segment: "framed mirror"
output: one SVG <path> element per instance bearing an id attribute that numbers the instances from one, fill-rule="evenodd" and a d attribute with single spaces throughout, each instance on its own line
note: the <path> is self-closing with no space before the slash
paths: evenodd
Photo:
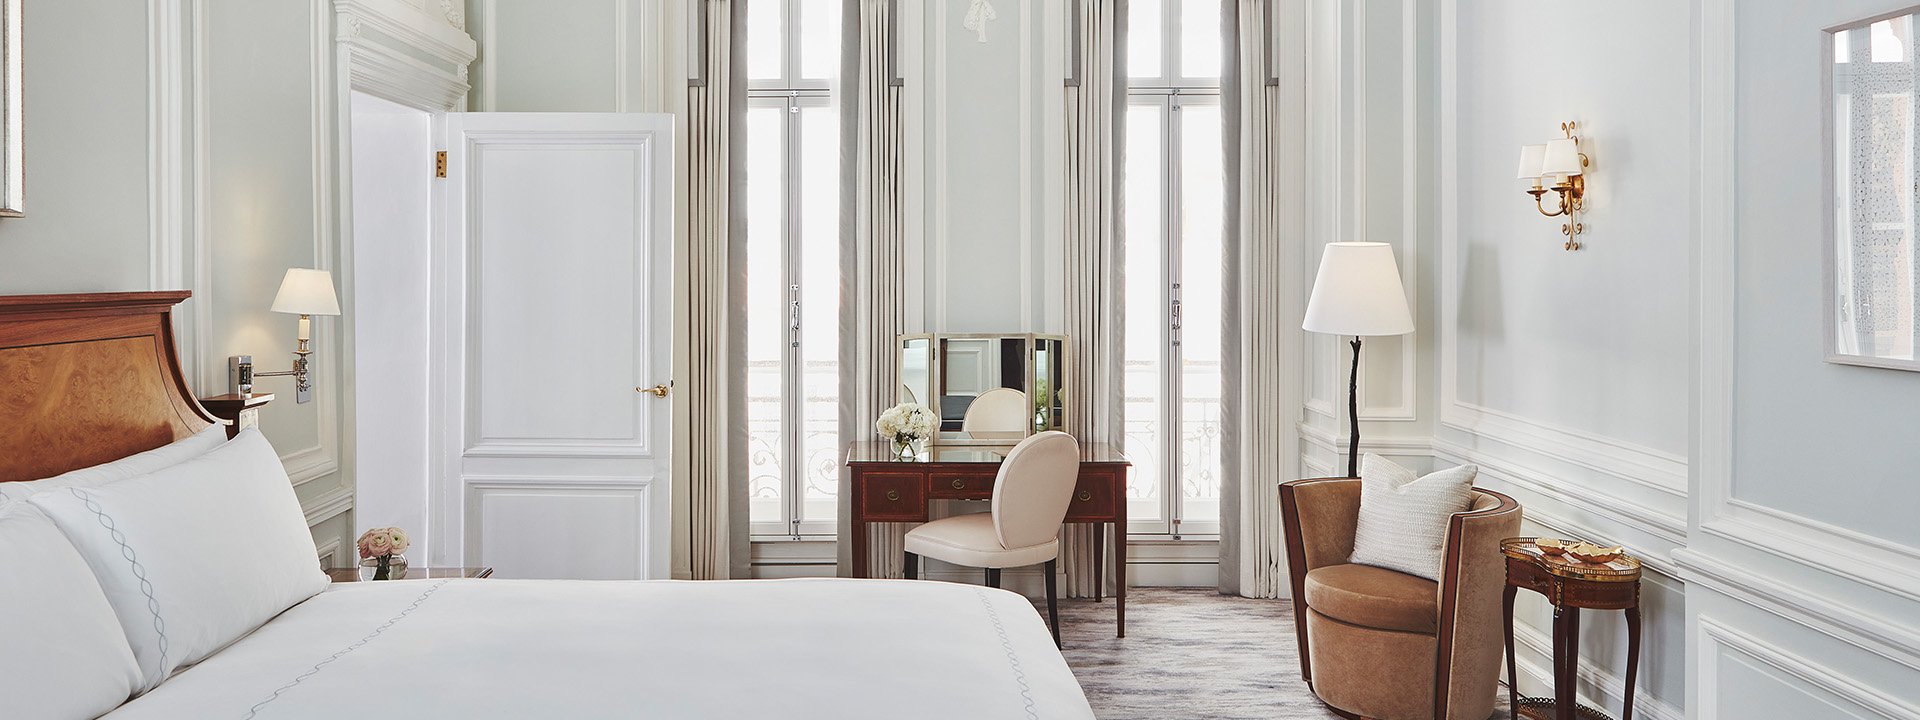
<path id="1" fill-rule="evenodd" d="M 1825 246 L 1825 355 L 1830 362 L 1920 371 L 1920 313 L 1920 244 L 1915 241 L 1920 224 L 1920 192 L 1916 192 L 1916 146 L 1920 117 L 1916 112 L 1916 7 L 1827 29 L 1826 37 L 1826 166 L 1827 236 Z"/>
<path id="2" fill-rule="evenodd" d="M 1066 337 L 1054 335 L 983 333 L 933 333 L 901 336 L 898 340 L 900 383 L 896 402 L 914 402 L 930 407 L 940 416 L 940 428 L 933 441 L 937 444 L 1010 444 L 1038 431 L 1066 428 L 1064 381 L 1068 353 Z"/>

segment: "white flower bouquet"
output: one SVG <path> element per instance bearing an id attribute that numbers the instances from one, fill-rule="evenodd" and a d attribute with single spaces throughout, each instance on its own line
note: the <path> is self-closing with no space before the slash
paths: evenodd
<path id="1" fill-rule="evenodd" d="M 895 451 L 903 457 L 915 451 L 916 446 L 932 438 L 938 427 L 939 419 L 932 409 L 916 403 L 901 403 L 881 413 L 875 424 L 878 433 L 892 442 Z"/>

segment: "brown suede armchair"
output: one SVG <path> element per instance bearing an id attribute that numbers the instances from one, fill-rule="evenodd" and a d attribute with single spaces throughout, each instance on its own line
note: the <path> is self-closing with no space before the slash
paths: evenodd
<path id="1" fill-rule="evenodd" d="M 1358 478 L 1325 478 L 1286 482 L 1279 487 L 1302 673 L 1316 695 L 1341 717 L 1375 720 L 1484 720 L 1492 714 L 1503 654 L 1502 599 L 1505 579 L 1500 540 L 1519 535 L 1522 509 L 1511 497 L 1477 488 L 1471 510 L 1453 515 L 1449 526 L 1440 582 L 1377 567 L 1347 564 L 1353 549 L 1362 485 Z"/>

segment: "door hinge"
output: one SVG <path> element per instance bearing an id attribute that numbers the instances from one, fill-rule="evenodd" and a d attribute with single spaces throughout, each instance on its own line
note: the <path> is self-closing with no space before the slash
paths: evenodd
<path id="1" fill-rule="evenodd" d="M 435 178 L 443 178 L 447 177 L 447 152 L 443 150 L 435 152 L 434 167 Z"/>

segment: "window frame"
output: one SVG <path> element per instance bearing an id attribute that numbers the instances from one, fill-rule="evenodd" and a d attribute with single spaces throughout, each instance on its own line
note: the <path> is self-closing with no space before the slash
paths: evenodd
<path id="1" fill-rule="evenodd" d="M 780 5 L 779 30 L 783 45 L 780 78 L 748 79 L 746 111 L 784 109 L 781 127 L 782 157 L 779 196 L 781 200 L 779 236 L 781 276 L 778 283 L 785 288 L 787 327 L 781 358 L 780 399 L 781 441 L 775 449 L 780 453 L 781 518 L 776 521 L 753 521 L 749 510 L 749 536 L 756 541 L 829 539 L 837 535 L 837 510 L 820 520 L 807 514 L 808 463 L 806 454 L 807 422 L 804 285 L 804 224 L 805 155 L 803 139 L 805 110 L 834 109 L 836 84 L 832 78 L 800 78 L 800 31 L 794 24 L 795 10 L 808 0 L 757 0 Z"/>
<path id="2" fill-rule="evenodd" d="M 1182 417 L 1185 406 L 1181 318 L 1183 301 L 1182 285 L 1187 279 L 1184 265 L 1183 168 L 1184 108 L 1222 105 L 1222 78 L 1181 75 L 1182 33 L 1179 14 L 1183 3 L 1209 0 L 1164 0 L 1161 8 L 1160 75 L 1128 77 L 1126 110 L 1143 107 L 1159 109 L 1159 197 L 1154 199 L 1158 206 L 1160 243 L 1158 250 L 1159 292 L 1154 311 L 1160 315 L 1158 413 L 1157 473 L 1160 507 L 1159 519 L 1129 521 L 1130 536 L 1162 536 L 1178 541 L 1213 541 L 1219 538 L 1221 523 L 1217 514 L 1210 520 L 1192 521 L 1185 517 L 1188 500 L 1182 491 L 1181 462 L 1184 455 Z"/>

